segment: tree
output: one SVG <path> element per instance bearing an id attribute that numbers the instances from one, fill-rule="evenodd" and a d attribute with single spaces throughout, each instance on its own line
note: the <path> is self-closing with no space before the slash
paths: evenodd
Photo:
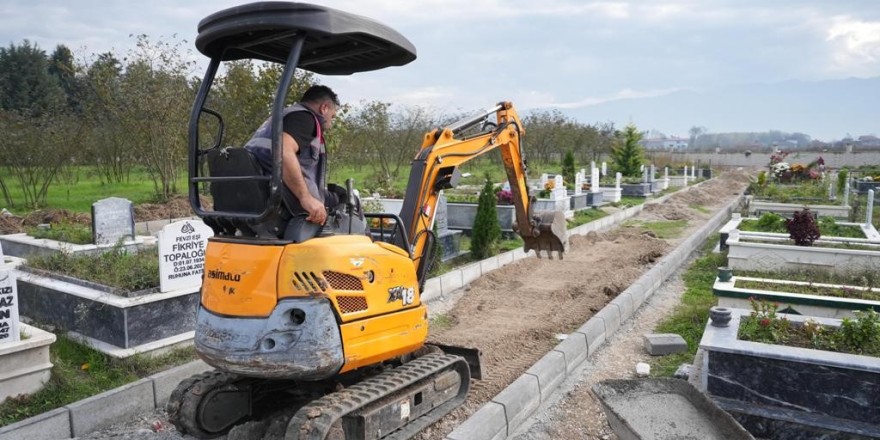
<path id="1" fill-rule="evenodd" d="M 24 40 L 19 46 L 12 44 L 7 48 L 0 48 L 0 109 L 12 111 L 31 116 L 40 116 L 55 110 L 64 102 L 64 94 L 56 79 L 49 72 L 49 64 L 44 51 L 31 44 L 28 40 Z"/>
<path id="2" fill-rule="evenodd" d="M 78 103 L 83 109 L 82 116 L 88 127 L 85 134 L 84 151 L 86 160 L 96 168 L 103 182 L 120 183 L 127 182 L 138 155 L 122 123 L 121 117 L 125 112 L 124 107 L 129 104 L 122 94 L 122 83 L 123 65 L 112 53 L 102 53 L 85 69 L 85 73 L 79 83 Z"/>
<path id="3" fill-rule="evenodd" d="M 689 130 L 689 136 L 690 134 L 689 142 L 688 146 L 689 150 L 693 150 L 696 145 L 696 139 L 700 136 L 706 133 L 707 129 L 704 127 L 692 126 Z"/>
<path id="4" fill-rule="evenodd" d="M 57 45 L 49 60 L 48 71 L 50 75 L 54 78 L 64 93 L 67 105 L 70 109 L 78 111 L 81 110 L 78 100 L 78 92 L 79 84 L 76 76 L 77 68 L 75 64 L 73 55 L 69 48 L 64 45 Z"/>
<path id="5" fill-rule="evenodd" d="M 639 143 L 642 137 L 641 133 L 637 129 L 635 125 L 631 123 L 625 127 L 621 135 L 617 140 L 617 144 L 612 149 L 612 158 L 614 169 L 619 172 L 624 176 L 638 176 L 640 173 L 640 167 L 643 162 L 643 150 Z"/>
<path id="6" fill-rule="evenodd" d="M 493 184 L 487 176 L 484 186 L 479 195 L 477 210 L 472 231 L 471 244 L 471 251 L 472 255 L 475 259 L 480 260 L 487 258 L 495 254 L 498 242 L 501 237 L 501 231 L 496 212 L 496 197 Z"/>
<path id="7" fill-rule="evenodd" d="M 575 179 L 576 169 L 574 153 L 569 149 L 565 154 L 563 161 L 562 168 L 562 174 L 564 181 L 567 185 L 575 185 Z"/>
<path id="8" fill-rule="evenodd" d="M 126 104 L 112 109 L 122 129 L 128 136 L 127 142 L 147 168 L 153 180 L 156 194 L 160 200 L 165 200 L 177 192 L 176 181 L 182 164 L 186 163 L 187 125 L 191 101 L 181 98 L 193 96 L 194 91 L 187 79 L 193 64 L 180 53 L 179 47 L 183 43 L 151 42 L 145 35 L 137 36 L 136 48 L 128 55 L 130 60 L 121 79 L 120 95 Z"/>

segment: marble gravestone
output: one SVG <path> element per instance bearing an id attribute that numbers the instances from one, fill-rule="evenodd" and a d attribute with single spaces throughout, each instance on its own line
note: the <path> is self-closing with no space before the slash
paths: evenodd
<path id="1" fill-rule="evenodd" d="M 93 242 L 97 245 L 112 245 L 122 240 L 134 238 L 135 234 L 133 208 L 132 204 L 129 200 L 122 198 L 113 197 L 101 200 L 92 204 L 92 232 Z"/>
<path id="2" fill-rule="evenodd" d="M 450 230 L 448 227 L 448 208 L 446 196 L 441 193 L 438 198 L 435 216 L 435 223 L 438 236 L 438 241 L 442 251 L 441 256 L 441 261 L 447 261 L 462 254 L 460 250 L 461 244 L 461 238 L 464 232 L 457 230 Z"/>
<path id="3" fill-rule="evenodd" d="M 160 290 L 164 292 L 189 288 L 200 288 L 204 269 L 205 254 L 208 239 L 214 235 L 213 230 L 200 220 L 184 220 L 167 225 L 160 230 L 158 242 L 159 256 Z"/>
<path id="4" fill-rule="evenodd" d="M 17 283 L 15 273 L 0 263 L 0 346 L 7 342 L 16 342 L 20 340 L 19 327 L 19 318 L 17 288 Z"/>

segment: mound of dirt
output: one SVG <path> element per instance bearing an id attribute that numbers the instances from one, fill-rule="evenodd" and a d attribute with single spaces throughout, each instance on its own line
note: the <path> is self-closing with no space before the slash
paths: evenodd
<path id="1" fill-rule="evenodd" d="M 163 203 L 145 203 L 134 206 L 135 222 L 172 219 L 190 217 L 194 215 L 193 211 L 186 196 L 176 196 Z M 210 209 L 212 205 L 210 199 L 201 196 L 201 202 L 203 207 Z"/>
<path id="2" fill-rule="evenodd" d="M 31 212 L 23 217 L 12 215 L 0 215 L 0 234 L 9 234 L 25 232 L 26 228 L 36 226 L 40 224 L 49 224 L 70 223 L 87 225 L 91 225 L 91 216 L 87 214 L 72 212 L 65 209 L 44 209 Z"/>

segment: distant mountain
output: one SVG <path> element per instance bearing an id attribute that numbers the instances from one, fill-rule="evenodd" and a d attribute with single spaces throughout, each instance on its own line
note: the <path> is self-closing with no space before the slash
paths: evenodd
<path id="1" fill-rule="evenodd" d="M 849 134 L 855 137 L 867 134 L 880 134 L 880 77 L 863 79 L 855 78 L 812 82 L 788 81 L 772 84 L 752 84 L 699 92 L 682 91 L 652 98 L 623 99 L 575 109 L 565 109 L 566 114 L 582 122 L 613 121 L 619 127 L 632 121 L 642 130 L 656 129 L 668 135 L 687 137 L 691 126 L 704 126 L 711 132 L 755 132 L 771 130 L 806 133 L 814 139 L 827 141 L 842 138 Z"/>

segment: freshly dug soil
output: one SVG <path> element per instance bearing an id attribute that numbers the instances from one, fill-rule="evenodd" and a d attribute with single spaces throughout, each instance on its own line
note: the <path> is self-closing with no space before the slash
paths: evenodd
<path id="1" fill-rule="evenodd" d="M 33 211 L 23 217 L 12 215 L 4 215 L 0 214 L 0 235 L 25 232 L 26 228 L 48 223 L 73 223 L 87 225 L 91 225 L 91 218 L 90 214 L 72 212 L 64 209 L 45 209 Z"/>
<path id="2" fill-rule="evenodd" d="M 474 383 L 466 403 L 420 434 L 418 440 L 441 439 L 524 372 L 559 342 L 555 335 L 568 334 L 579 327 L 639 277 L 672 248 L 702 225 L 721 207 L 730 202 L 745 187 L 743 175 L 727 174 L 697 187 L 675 194 L 662 204 L 649 203 L 635 219 L 655 221 L 689 220 L 687 228 L 680 238 L 665 240 L 653 237 L 653 233 L 636 228 L 621 228 L 606 232 L 572 237 L 570 251 L 562 261 L 526 259 L 495 271 L 471 284 L 468 291 L 446 313 L 450 326 L 432 332 L 431 339 L 445 344 L 469 346 L 481 349 L 488 377 Z"/>
<path id="3" fill-rule="evenodd" d="M 651 232 L 634 227 L 572 237 L 570 250 L 562 261 L 528 258 L 490 273 L 449 297 L 430 304 L 431 316 L 446 315 L 448 325 L 433 327 L 431 339 L 437 342 L 475 347 L 482 349 L 487 377 L 474 383 L 466 403 L 418 435 L 417 440 L 441 439 L 524 372 L 560 341 L 556 336 L 567 334 L 579 327 L 669 251 L 744 189 L 747 176 L 728 173 L 701 186 L 673 196 L 664 204 L 649 204 L 637 220 L 665 221 L 668 215 L 690 220 L 680 238 L 668 240 L 657 239 Z M 177 439 L 186 438 L 174 432 L 163 412 L 159 411 L 124 423 L 114 428 L 90 435 L 87 439 Z M 597 405 L 591 404 L 571 416 L 573 423 L 591 425 L 587 430 L 582 427 L 557 430 L 550 438 L 607 438 L 610 432 Z M 626 340 L 625 352 L 641 351 L 641 337 Z M 155 433 L 149 428 L 156 422 L 164 432 Z M 592 398 L 584 394 L 581 400 L 586 404 Z"/>

